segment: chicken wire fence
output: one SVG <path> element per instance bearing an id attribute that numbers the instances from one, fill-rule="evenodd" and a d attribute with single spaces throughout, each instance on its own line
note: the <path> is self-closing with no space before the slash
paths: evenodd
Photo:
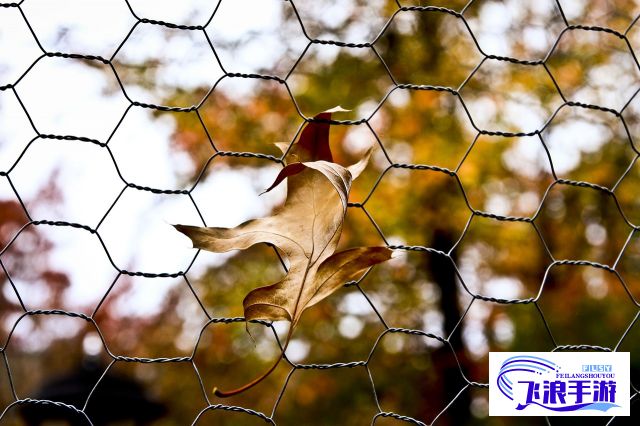
<path id="1" fill-rule="evenodd" d="M 447 348 L 456 361 L 456 368 L 462 383 L 429 424 L 439 424 L 460 396 L 472 389 L 486 390 L 489 384 L 469 379 L 459 359 L 459 349 L 451 341 L 474 303 L 481 301 L 496 305 L 532 305 L 539 314 L 556 350 L 617 350 L 635 324 L 639 307 L 625 279 L 618 271 L 619 260 L 639 229 L 626 217 L 617 197 L 617 187 L 631 171 L 639 155 L 623 114 L 637 92 L 619 108 L 575 101 L 565 97 L 547 63 L 564 35 L 573 32 L 583 34 L 604 33 L 620 40 L 626 47 L 635 67 L 640 68 L 627 35 L 634 28 L 635 20 L 622 32 L 606 27 L 570 24 L 559 1 L 555 6 L 562 19 L 562 29 L 544 58 L 537 60 L 527 60 L 484 53 L 467 20 L 467 11 L 473 1 L 458 11 L 438 6 L 406 6 L 399 3 L 378 34 L 369 42 L 357 43 L 310 37 L 297 8 L 298 1 L 286 1 L 306 37 L 307 46 L 284 76 L 231 72 L 217 54 L 216 39 L 211 39 L 207 31 L 222 1 L 204 25 L 187 25 L 146 18 L 138 14 L 129 2 L 124 2 L 136 22 L 113 54 L 107 57 L 46 50 L 23 9 L 28 0 L 18 3 L 1 3 L 2 10 L 11 9 L 19 12 L 15 17 L 24 21 L 41 53 L 13 82 L 1 82 L 0 91 L 14 94 L 22 110 L 14 112 L 26 115 L 37 136 L 27 144 L 11 166 L 0 172 L 0 178 L 10 186 L 28 221 L 5 241 L 0 256 L 3 270 L 23 312 L 14 322 L 10 332 L 0 348 L 13 400 L 3 411 L 1 419 L 18 406 L 55 406 L 82 424 L 102 424 L 101 418 L 91 418 L 87 410 L 93 394 L 111 367 L 117 363 L 183 363 L 193 368 L 207 406 L 193 419 L 195 425 L 210 411 L 231 411 L 275 424 L 279 405 L 292 375 L 299 370 L 358 369 L 366 371 L 377 412 L 371 419 L 364 419 L 363 423 L 380 423 L 386 418 L 422 425 L 426 423 L 403 413 L 385 410 L 378 397 L 376 380 L 370 369 L 370 363 L 384 337 L 393 334 L 424 337 Z M 78 135 L 42 133 L 21 98 L 21 82 L 44 58 L 58 58 L 107 66 L 116 78 L 119 89 L 129 102 L 126 113 L 133 107 L 177 113 L 195 113 L 207 136 L 197 143 L 210 145 L 215 151 L 206 164 L 220 157 L 254 158 L 284 165 L 284 158 L 261 153 L 219 150 L 216 143 L 216 128 L 206 124 L 200 113 L 203 103 L 215 94 L 217 85 L 226 79 L 266 80 L 276 83 L 286 90 L 297 112 L 304 121 L 293 141 L 305 125 L 315 119 L 304 114 L 290 88 L 290 78 L 310 48 L 327 45 L 374 54 L 393 84 L 369 116 L 352 120 L 330 120 L 332 126 L 365 126 L 375 137 L 379 148 L 390 164 L 378 178 L 369 195 L 361 202 L 349 202 L 349 211 L 358 210 L 366 216 L 389 247 L 399 252 L 427 252 L 455 268 L 456 278 L 470 299 L 460 319 L 441 335 L 417 329 L 391 327 L 367 295 L 366 278 L 344 285 L 354 288 L 365 297 L 384 328 L 375 341 L 367 357 L 358 361 L 317 364 L 296 363 L 285 356 L 282 363 L 288 365 L 289 371 L 281 388 L 261 391 L 278 392 L 271 412 L 261 412 L 241 406 L 225 405 L 225 401 L 214 399 L 204 385 L 195 355 L 180 357 L 145 358 L 113 354 L 94 317 L 120 277 L 173 278 L 184 281 L 209 320 L 202 328 L 195 348 L 199 346 L 203 331 L 211 324 L 245 323 L 243 318 L 214 317 L 191 284 L 188 274 L 197 254 L 185 270 L 157 273 L 124 269 L 113 259 L 107 244 L 103 241 L 102 226 L 126 190 L 187 197 L 204 224 L 205 220 L 192 194 L 203 178 L 205 167 L 189 190 L 172 190 L 150 187 L 125 179 L 109 142 L 123 122 L 123 116 L 105 141 Z M 550 190 L 559 186 L 587 188 L 613 200 L 627 228 L 626 242 L 610 264 L 580 259 L 556 259 L 546 246 L 545 235 L 537 224 L 540 207 L 530 216 L 499 215 L 474 208 L 468 198 L 459 171 L 477 140 L 483 136 L 505 138 L 538 137 L 550 162 L 552 179 L 541 201 L 541 207 Z M 5 256 L 21 235 L 34 227 L 54 227 L 80 230 L 96 237 L 118 276 L 90 315 L 59 309 L 29 309 L 23 301 L 23 295 L 13 281 Z M 61 220 L 34 220 L 12 178 L 25 153 L 35 141 L 45 139 L 62 144 L 93 144 L 108 153 L 122 183 L 120 194 L 108 206 L 96 226 Z M 35 316 L 62 316 L 81 319 L 94 328 L 110 358 L 108 367 L 92 386 L 92 390 L 83 403 L 74 405 L 58 400 L 39 399 L 17 393 L 8 350 L 11 346 L 13 331 L 24 318 Z M 188 107 L 167 106 L 138 101 L 134 91 L 129 92 L 115 65 L 117 55 L 130 39 L 136 28 L 145 25 L 163 27 L 178 31 L 202 33 L 224 74 L 198 104 Z M 392 244 L 376 221 L 376 213 L 367 205 L 386 173 L 397 169 L 433 171 L 454 179 L 462 194 L 470 216 L 461 235 L 451 247 Z M 475 130 L 476 136 L 455 168 L 446 168 L 438 165 L 394 162 L 383 137 L 379 137 L 371 123 L 374 115 L 397 90 L 446 92 L 458 101 Z M 550 270 L 561 265 L 582 265 L 606 271 L 619 279 L 636 314 L 617 338 L 616 346 L 560 345 L 555 340 L 539 302 Z M 498 297 L 480 294 L 466 286 L 458 271 L 452 252 L 466 234 L 474 216 L 494 221 L 523 223 L 538 234 L 552 261 L 545 270 L 538 295 L 526 298 Z M 380 40 L 402 13 L 448 15 L 464 26 L 482 58 L 458 87 L 401 83 L 378 51 Z M 634 157 L 620 178 L 610 187 L 586 181 L 570 180 L 558 175 L 542 132 L 565 107 L 599 111 L 621 121 Z M 487 130 L 475 124 L 478 120 L 467 106 L 461 92 L 485 62 L 490 61 L 534 68 L 545 74 L 562 100 L 542 126 L 530 131 Z M 272 331 L 277 341 L 278 334 L 270 322 L 257 322 Z M 633 387 L 631 399 L 636 399 L 638 391 Z M 601 423 L 616 423 L 614 417 Z"/>

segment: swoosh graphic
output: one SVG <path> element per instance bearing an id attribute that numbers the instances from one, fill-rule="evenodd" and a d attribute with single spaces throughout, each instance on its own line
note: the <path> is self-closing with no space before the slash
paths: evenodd
<path id="1" fill-rule="evenodd" d="M 611 408 L 619 407 L 619 405 L 612 403 L 606 402 L 588 403 L 584 403 L 565 406 L 559 407 L 553 407 L 542 404 L 536 402 L 532 402 L 527 404 L 520 404 L 515 408 L 518 410 L 523 410 L 530 405 L 534 404 L 546 409 L 558 412 L 562 412 L 592 409 L 605 412 Z"/>

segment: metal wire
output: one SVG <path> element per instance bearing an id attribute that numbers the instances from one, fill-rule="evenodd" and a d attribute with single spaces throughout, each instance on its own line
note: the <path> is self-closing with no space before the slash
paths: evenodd
<path id="1" fill-rule="evenodd" d="M 389 247 L 400 252 L 425 252 L 448 259 L 455 269 L 458 279 L 471 300 L 458 326 L 476 300 L 498 305 L 534 305 L 540 315 L 551 340 L 555 340 L 539 304 L 547 274 L 555 265 L 586 265 L 615 274 L 622 283 L 637 311 L 636 318 L 618 340 L 623 341 L 640 314 L 640 304 L 633 297 L 623 277 L 616 270 L 617 264 L 607 265 L 585 260 L 556 259 L 544 244 L 552 261 L 546 271 L 537 296 L 520 299 L 498 298 L 474 293 L 464 282 L 452 256 L 455 245 L 448 252 L 425 246 L 391 245 L 367 209 L 369 200 L 387 172 L 396 169 L 427 170 L 454 178 L 459 187 L 472 218 L 476 216 L 504 222 L 521 222 L 530 226 L 544 240 L 535 222 L 551 189 L 557 186 L 571 186 L 592 189 L 613 199 L 628 228 L 629 235 L 625 248 L 639 228 L 627 218 L 618 201 L 615 190 L 621 180 L 630 173 L 630 166 L 612 188 L 588 182 L 574 181 L 560 178 L 556 173 L 551 160 L 553 183 L 548 187 L 538 210 L 530 217 L 506 216 L 473 209 L 457 172 L 467 155 L 454 170 L 428 164 L 393 163 L 369 121 L 395 90 L 447 92 L 458 100 L 478 136 L 484 135 L 508 138 L 530 136 L 537 136 L 549 156 L 543 132 L 563 108 L 570 107 L 600 111 L 612 115 L 621 121 L 630 140 L 629 130 L 623 114 L 630 101 L 619 110 L 570 100 L 563 94 L 554 76 L 547 65 L 563 34 L 575 30 L 606 33 L 615 36 L 626 43 L 636 65 L 640 70 L 640 65 L 629 44 L 628 33 L 638 18 L 622 33 L 606 27 L 577 25 L 569 25 L 560 2 L 556 4 L 565 26 L 546 56 L 539 60 L 527 60 L 484 53 L 465 16 L 473 0 L 459 12 L 445 7 L 425 6 L 399 6 L 380 32 L 370 42 L 354 43 L 310 37 L 293 0 L 289 2 L 308 42 L 307 47 L 284 78 L 270 75 L 227 72 L 206 32 L 220 4 L 204 25 L 182 25 L 137 16 L 128 0 L 123 0 L 136 21 L 132 28 L 111 57 L 47 51 L 39 41 L 36 33 L 22 9 L 22 3 L 0 3 L 0 7 L 18 9 L 42 53 L 14 82 L 0 87 L 0 91 L 11 91 L 18 101 L 37 135 L 8 170 L 0 172 L 0 177 L 6 179 L 29 220 L 0 251 L 0 257 L 11 247 L 22 233 L 33 227 L 58 227 L 79 229 L 96 237 L 113 268 L 118 274 L 114 282 L 122 275 L 150 278 L 179 278 L 184 280 L 209 320 L 201 329 L 196 348 L 207 326 L 216 323 L 245 323 L 243 318 L 212 318 L 186 276 L 198 255 L 184 271 L 156 273 L 124 270 L 116 264 L 101 236 L 101 226 L 126 189 L 159 194 L 175 194 L 187 196 L 202 219 L 199 207 L 191 194 L 202 179 L 207 165 L 217 157 L 256 158 L 284 165 L 285 153 L 280 157 L 252 152 L 219 151 L 207 131 L 208 142 L 215 150 L 190 190 L 177 190 L 148 187 L 126 180 L 108 143 L 122 123 L 122 118 L 105 141 L 74 135 L 43 134 L 38 131 L 16 88 L 22 80 L 41 59 L 51 57 L 96 62 L 108 66 L 116 77 L 119 88 L 129 103 L 126 113 L 133 107 L 180 113 L 195 112 L 206 131 L 200 112 L 204 103 L 222 80 L 230 78 L 269 80 L 281 85 L 287 92 L 297 112 L 305 122 L 316 121 L 303 113 L 290 88 L 289 81 L 305 53 L 312 45 L 328 45 L 351 49 L 368 49 L 380 60 L 393 85 L 368 117 L 355 120 L 328 120 L 332 125 L 347 126 L 365 125 L 370 129 L 391 165 L 382 173 L 366 198 L 361 202 L 349 204 L 349 209 L 360 209 L 368 218 Z M 64 221 L 33 220 L 12 180 L 13 171 L 33 142 L 40 139 L 93 144 L 108 153 L 122 183 L 122 190 L 95 226 Z M 178 107 L 139 102 L 130 97 L 114 65 L 115 57 L 132 35 L 134 29 L 141 24 L 160 26 L 181 31 L 202 32 L 224 73 L 199 104 L 186 107 Z M 378 43 L 400 12 L 448 14 L 463 24 L 483 58 L 459 87 L 408 84 L 398 82 L 378 50 Z M 527 132 L 492 131 L 478 126 L 464 101 L 462 92 L 470 79 L 487 59 L 543 69 L 553 83 L 563 102 L 540 128 Z M 285 359 L 291 370 L 269 415 L 244 407 L 210 403 L 195 360 L 195 349 L 191 356 L 167 358 L 146 358 L 119 356 L 110 352 L 100 328 L 94 319 L 95 314 L 112 289 L 111 285 L 91 315 L 61 310 L 27 310 L 7 268 L 1 265 L 19 300 L 24 313 L 16 321 L 0 353 L 7 367 L 15 400 L 0 416 L 0 421 L 13 406 L 33 404 L 53 405 L 71 410 L 81 415 L 91 424 L 91 419 L 85 414 L 86 404 L 81 408 L 50 400 L 18 399 L 6 355 L 14 331 L 21 319 L 27 316 L 48 315 L 82 319 L 94 327 L 113 363 L 117 361 L 135 363 L 186 363 L 192 366 L 198 378 L 204 397 L 209 404 L 194 420 L 194 425 L 206 412 L 216 410 L 231 411 L 258 418 L 275 425 L 274 415 L 292 374 L 297 370 L 319 370 L 349 368 L 364 368 L 371 380 L 378 411 L 371 421 L 375 423 L 378 418 L 388 417 L 416 425 L 425 425 L 422 421 L 403 414 L 385 411 L 381 408 L 369 363 L 384 336 L 390 334 L 419 336 L 439 342 L 449 349 L 458 362 L 460 373 L 466 384 L 434 419 L 433 424 L 469 388 L 486 389 L 490 385 L 473 381 L 466 377 L 451 344 L 451 336 L 440 336 L 423 331 L 403 328 L 391 328 L 360 286 L 360 282 L 350 282 L 345 285 L 356 287 L 370 304 L 385 329 L 377 338 L 366 360 L 325 364 L 301 364 Z M 591 345 L 554 345 L 556 351 L 571 350 L 609 351 L 618 349 Z M 257 321 L 269 329 L 279 338 L 270 322 Z M 640 156 L 635 147 L 631 144 L 635 154 L 634 163 Z M 638 399 L 638 392 L 634 388 L 631 399 Z M 469 221 L 462 235 L 468 231 Z"/>

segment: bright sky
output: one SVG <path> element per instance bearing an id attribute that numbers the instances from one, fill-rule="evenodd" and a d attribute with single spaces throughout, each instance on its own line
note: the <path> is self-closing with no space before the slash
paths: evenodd
<path id="1" fill-rule="evenodd" d="M 29 207 L 33 219 L 63 220 L 95 226 L 124 187 L 106 150 L 88 143 L 38 140 L 32 144 L 11 174 L 12 181 Z M 119 90 L 114 90 L 115 78 L 106 66 L 90 67 L 79 61 L 47 57 L 39 62 L 16 87 L 40 133 L 83 136 L 105 142 L 129 103 Z M 150 272 L 176 272 L 186 268 L 194 254 L 189 241 L 171 227 L 172 223 L 202 224 L 188 197 L 179 195 L 164 196 L 128 189 L 99 230 L 116 264 L 123 269 Z M 135 22 L 124 2 L 99 0 L 58 2 L 30 0 L 24 4 L 24 12 L 46 50 L 110 57 Z M 202 32 L 175 32 L 153 25 L 139 25 L 118 57 L 137 64 L 155 58 L 171 61 L 169 65 L 158 72 L 159 91 L 127 86 L 128 93 L 137 100 L 157 102 L 172 88 L 191 89 L 214 82 L 221 74 Z M 176 126 L 169 115 L 154 118 L 151 109 L 133 108 L 111 141 L 118 165 L 126 179 L 139 185 L 167 189 L 179 188 L 182 177 L 194 167 L 186 155 L 171 149 L 171 135 Z M 242 170 L 216 166 L 200 184 L 194 196 L 208 224 L 232 226 L 250 218 L 266 214 L 284 198 L 282 190 L 258 198 L 259 193 L 268 186 L 277 172 L 277 167 Z M 114 271 L 95 239 L 85 232 L 39 226 L 40 231 L 53 242 L 52 265 L 70 275 L 71 287 L 67 294 L 69 307 L 90 305 L 98 301 L 104 292 L 104 283 L 113 280 Z M 0 14 L 0 84 L 12 83 L 41 54 L 16 8 L 2 8 Z M 35 134 L 12 92 L 3 90 L 0 94 L 0 169 L 8 170 Z M 217 19 L 215 35 L 232 41 L 251 31 L 273 33 L 282 15 L 274 2 L 254 2 L 250 11 L 226 6 L 228 15 L 242 13 L 243 19 Z M 197 0 L 186 2 L 131 1 L 136 13 L 147 18 L 194 25 L 205 23 L 215 2 Z M 224 63 L 230 68 L 248 70 L 268 65 L 269 56 L 240 54 L 238 58 L 228 54 Z M 137 293 L 131 303 L 140 315 L 158 308 L 158 294 Z M 37 202 L 41 191 L 52 179 L 58 184 L 63 200 L 53 205 Z M 0 198 L 7 199 L 14 197 L 4 179 L 0 189 Z M 40 298 L 27 296 L 27 303 L 38 304 Z M 208 262 L 198 261 L 197 268 L 204 271 Z M 108 22 L 109 31 L 95 31 Z M 213 262 L 216 256 L 206 256 Z"/>

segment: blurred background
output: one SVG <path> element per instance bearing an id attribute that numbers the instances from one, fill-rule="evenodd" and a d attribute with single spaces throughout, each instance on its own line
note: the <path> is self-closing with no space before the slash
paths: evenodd
<path id="1" fill-rule="evenodd" d="M 0 423 L 10 425 L 90 424 L 104 425 L 265 425 L 265 417 L 280 425 L 396 425 L 405 424 L 476 425 L 575 424 L 575 418 L 488 418 L 488 352 L 513 350 L 548 351 L 574 345 L 631 352 L 633 386 L 640 380 L 640 326 L 637 321 L 640 292 L 640 186 L 637 141 L 640 131 L 639 5 L 628 0 L 455 1 L 371 1 L 191 0 L 179 2 L 140 0 L 26 0 L 0 4 L 0 343 Z M 242 298 L 253 288 L 275 282 L 286 273 L 276 250 L 265 245 L 223 255 L 197 251 L 170 224 L 230 226 L 271 213 L 286 197 L 284 186 L 261 196 L 283 165 L 276 142 L 294 143 L 307 118 L 338 104 L 351 111 L 334 115 L 330 141 L 336 162 L 351 165 L 371 144 L 377 147 L 367 170 L 354 184 L 340 246 L 391 245 L 399 254 L 306 312 L 277 370 L 258 387 L 225 401 L 212 396 L 212 388 L 231 389 L 252 380 L 277 359 L 287 324 L 243 323 Z M 17 402 L 28 398 L 62 402 L 70 406 Z M 610 419 L 598 418 L 581 424 L 606 424 Z M 230 411 L 218 404 L 244 408 Z"/>

